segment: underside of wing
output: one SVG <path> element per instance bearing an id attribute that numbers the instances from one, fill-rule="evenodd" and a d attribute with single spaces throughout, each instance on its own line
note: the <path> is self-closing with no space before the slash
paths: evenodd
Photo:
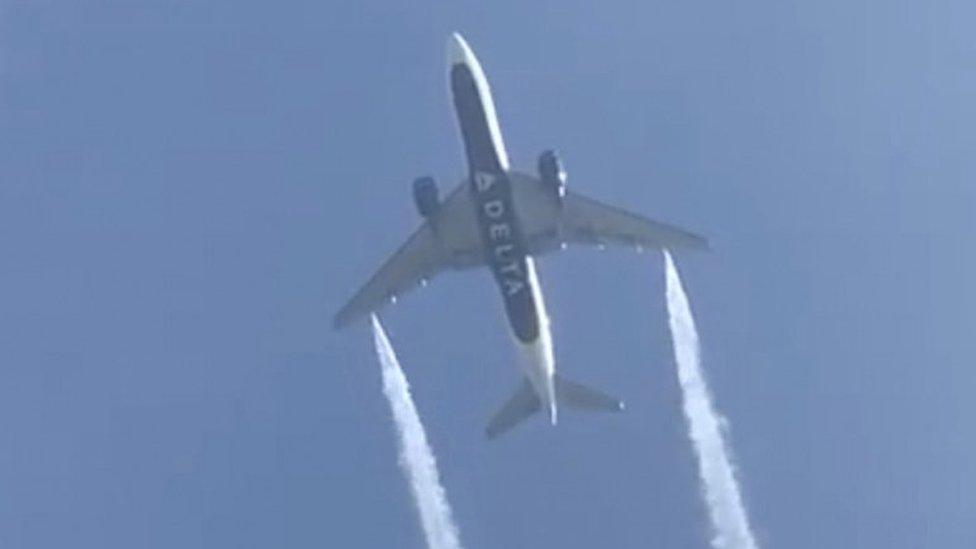
<path id="1" fill-rule="evenodd" d="M 392 300 L 409 291 L 433 277 L 445 267 L 444 259 L 429 223 L 425 222 L 380 268 L 372 277 L 335 316 L 334 322 L 335 328 L 342 328 L 372 312 L 376 311 Z"/>
<path id="2" fill-rule="evenodd" d="M 446 198 L 435 215 L 425 221 L 336 315 L 334 322 L 336 328 L 341 328 L 381 308 L 386 304 L 428 281 L 445 269 L 467 269 L 483 264 L 484 259 L 469 193 L 463 192 L 465 186 L 459 185 Z"/>
<path id="3" fill-rule="evenodd" d="M 708 249 L 708 243 L 705 238 L 671 225 L 652 220 L 617 207 L 606 204 L 570 191 L 563 199 L 562 211 L 559 216 L 559 234 L 563 241 L 599 245 L 612 243 L 642 248 L 693 249 Z"/>

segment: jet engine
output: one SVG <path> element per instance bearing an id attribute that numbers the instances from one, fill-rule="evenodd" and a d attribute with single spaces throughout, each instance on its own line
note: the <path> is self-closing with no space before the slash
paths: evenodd
<path id="1" fill-rule="evenodd" d="M 439 190 L 435 181 L 432 177 L 423 177 L 416 179 L 413 183 L 413 193 L 414 199 L 418 212 L 425 218 L 430 218 L 436 215 L 440 208 Z"/>
<path id="2" fill-rule="evenodd" d="M 551 150 L 547 150 L 542 153 L 538 160 L 538 173 L 543 185 L 552 191 L 554 197 L 560 200 L 565 196 L 567 175 L 556 152 Z"/>

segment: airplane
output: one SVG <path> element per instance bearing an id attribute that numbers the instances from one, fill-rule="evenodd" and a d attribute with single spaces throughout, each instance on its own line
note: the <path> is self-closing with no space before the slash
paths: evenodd
<path id="1" fill-rule="evenodd" d="M 535 258 L 566 247 L 567 243 L 595 245 L 620 244 L 637 249 L 708 249 L 707 241 L 702 237 L 598 201 L 567 189 L 567 175 L 557 154 L 549 149 L 539 155 L 536 174 L 511 170 L 489 85 L 478 59 L 460 33 L 453 33 L 447 42 L 448 79 L 468 165 L 468 176 L 441 200 L 433 177 L 420 177 L 413 182 L 413 198 L 423 223 L 334 317 L 336 330 L 376 311 L 417 286 L 425 286 L 439 272 L 488 267 L 499 289 L 524 378 L 518 390 L 491 419 L 485 431 L 488 438 L 495 438 L 542 409 L 553 426 L 557 423 L 558 405 L 589 411 L 622 411 L 625 405 L 617 399 L 556 374 L 551 329 L 535 265 Z"/>

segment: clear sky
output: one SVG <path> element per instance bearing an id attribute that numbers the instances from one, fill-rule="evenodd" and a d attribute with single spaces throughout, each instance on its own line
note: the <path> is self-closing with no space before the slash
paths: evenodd
<path id="1" fill-rule="evenodd" d="M 211 1 L 2 1 L 0 21 L 0 546 L 15 548 L 81 547 L 216 548 L 422 547 L 423 537 L 397 464 L 395 441 L 366 322 L 336 334 L 331 316 L 418 222 L 409 191 L 414 176 L 433 174 L 446 190 L 466 171 L 447 93 L 444 45 L 451 30 L 463 32 L 487 69 L 513 165 L 530 170 L 545 147 L 560 150 L 573 189 L 706 234 L 715 252 L 675 256 L 695 310 L 717 406 L 728 416 L 743 492 L 757 537 L 764 547 L 964 548 L 976 546 L 975 337 L 976 125 L 976 9 L 966 0 L 674 2 L 447 2 Z M 661 255 L 572 248 L 537 265 L 553 321 L 558 366 L 566 375 L 625 398 L 628 413 L 612 418 L 565 413 L 556 429 L 537 419 L 491 444 L 482 438 L 484 423 L 517 385 L 517 372 L 496 289 L 487 272 L 448 273 L 382 316 L 409 377 L 466 547 L 706 547 L 708 526 L 684 425 L 664 311 Z"/>

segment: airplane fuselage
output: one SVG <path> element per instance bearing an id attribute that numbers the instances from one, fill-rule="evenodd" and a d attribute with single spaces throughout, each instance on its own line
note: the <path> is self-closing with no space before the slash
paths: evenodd
<path id="1" fill-rule="evenodd" d="M 501 293 L 514 341 L 520 355 L 522 368 L 548 413 L 551 422 L 556 423 L 554 376 L 555 370 L 552 343 L 545 306 L 535 269 L 533 258 L 529 255 L 515 203 L 507 156 L 488 84 L 478 61 L 461 37 L 455 34 L 449 44 L 449 77 L 454 104 L 469 166 L 468 188 L 471 196 L 486 264 L 491 271 Z"/>
<path id="2" fill-rule="evenodd" d="M 506 313 L 515 336 L 522 342 L 531 342 L 538 338 L 539 327 L 538 316 L 532 296 L 534 290 L 528 279 L 528 260 L 518 218 L 515 211 L 510 182 L 507 177 L 483 172 L 472 174 L 470 191 L 473 195 L 477 221 L 484 250 L 485 260 L 497 283 L 505 303 Z"/>

